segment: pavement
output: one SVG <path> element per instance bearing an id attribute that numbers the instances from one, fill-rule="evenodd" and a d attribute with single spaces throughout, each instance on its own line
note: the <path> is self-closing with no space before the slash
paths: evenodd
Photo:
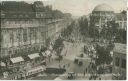
<path id="1" fill-rule="evenodd" d="M 47 76 L 48 77 L 37 76 L 39 77 L 35 77 L 31 80 L 35 79 L 34 80 L 38 79 L 39 80 L 68 80 L 67 77 L 69 75 L 66 75 L 70 72 L 72 72 L 76 73 L 76 76 L 74 80 L 89 80 L 89 76 L 90 78 L 91 74 L 87 73 L 86 72 L 84 76 L 84 72 L 87 67 L 88 69 L 88 67 L 90 63 L 90 59 L 91 61 L 90 57 L 88 57 L 85 53 L 83 58 L 82 62 L 83 60 L 83 65 L 81 66 L 75 63 L 74 64 L 74 59 L 80 55 L 82 53 L 83 53 L 82 47 L 83 48 L 85 44 L 86 43 L 78 43 L 78 42 L 73 44 L 69 42 L 64 42 L 65 47 L 62 51 L 61 55 L 63 55 L 63 60 L 60 61 L 60 62 L 56 60 L 53 58 L 51 58 L 50 62 L 48 59 L 47 62 L 46 60 L 47 64 L 48 67 L 61 68 L 59 67 L 64 68 L 63 66 L 65 66 L 66 72 L 64 74 L 56 76 L 52 76 L 52 74 Z M 111 74 L 107 74 L 103 75 L 103 74 L 99 77 L 103 80 L 111 80 Z"/>
<path id="2" fill-rule="evenodd" d="M 85 59 L 82 61 L 84 61 L 82 66 L 78 66 L 80 65 L 74 63 L 74 59 L 82 53 L 83 53 L 82 47 L 83 48 L 85 44 L 83 43 L 75 43 L 73 44 L 68 42 L 64 42 L 65 47 L 62 52 L 63 57 L 64 57 L 63 61 L 61 61 L 62 66 L 64 64 L 68 64 L 71 66 L 67 66 L 66 70 L 67 68 L 67 70 L 65 74 L 67 74 L 69 72 L 74 72 L 78 75 L 77 79 L 85 78 L 82 80 L 86 79 L 84 80 L 88 79 L 88 76 L 83 77 L 83 76 L 85 69 L 86 68 L 87 68 L 90 62 L 90 59 L 86 54 L 83 59 Z M 65 76 L 60 76 L 62 77 L 57 77 L 57 79 L 65 79 L 63 80 L 67 79 L 67 76 L 63 77 Z"/>
<path id="3" fill-rule="evenodd" d="M 67 70 L 65 74 L 67 74 L 69 72 L 73 72 L 77 74 L 76 78 L 74 79 L 77 80 L 89 80 L 89 76 L 90 78 L 91 74 L 87 73 L 86 72 L 84 76 L 84 73 L 86 67 L 87 69 L 91 60 L 90 57 L 85 54 L 84 55 L 83 60 L 84 58 L 83 63 L 83 64 L 84 65 L 80 66 L 79 65 L 74 63 L 74 59 L 78 56 L 80 56 L 78 55 L 83 53 L 82 47 L 83 48 L 85 44 L 86 46 L 86 44 L 81 42 L 79 43 L 75 43 L 73 44 L 68 42 L 64 42 L 65 48 L 64 50 L 63 48 L 62 55 L 64 55 L 64 57 L 63 62 L 62 60 L 60 64 L 62 65 L 67 63 L 71 63 L 69 64 L 71 65 L 66 68 Z M 103 80 L 111 80 L 112 79 L 112 75 L 110 74 L 103 74 L 99 77 Z M 61 80 L 67 80 L 67 76 L 60 76 L 55 79 L 56 81 L 56 79 Z"/>

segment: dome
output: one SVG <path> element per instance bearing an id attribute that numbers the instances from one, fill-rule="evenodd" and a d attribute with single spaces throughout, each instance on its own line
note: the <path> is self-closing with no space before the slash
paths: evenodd
<path id="1" fill-rule="evenodd" d="M 113 11 L 113 8 L 110 6 L 106 4 L 102 4 L 97 6 L 96 6 L 93 11 Z"/>

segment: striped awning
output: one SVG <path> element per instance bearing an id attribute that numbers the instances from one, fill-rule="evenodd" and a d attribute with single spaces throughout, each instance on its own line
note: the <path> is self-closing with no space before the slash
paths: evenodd
<path id="1" fill-rule="evenodd" d="M 12 63 L 16 63 L 24 61 L 24 60 L 21 56 L 19 57 L 12 58 L 10 59 Z"/>
<path id="2" fill-rule="evenodd" d="M 28 55 L 28 56 L 30 59 L 34 59 L 38 57 L 40 57 L 39 54 L 40 53 L 36 53 L 32 54 Z"/>

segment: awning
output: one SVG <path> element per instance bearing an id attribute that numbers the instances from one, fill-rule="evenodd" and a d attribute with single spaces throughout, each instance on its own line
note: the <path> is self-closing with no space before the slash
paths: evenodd
<path id="1" fill-rule="evenodd" d="M 1 61 L 0 66 L 4 66 L 3 67 L 7 65 L 3 62 L 2 63 Z"/>
<path id="2" fill-rule="evenodd" d="M 53 50 L 53 48 L 51 44 L 49 47 L 50 50 Z"/>
<path id="3" fill-rule="evenodd" d="M 121 75 L 118 73 L 116 74 L 112 73 L 112 75 L 117 77 Z"/>
<path id="4" fill-rule="evenodd" d="M 11 59 L 12 63 L 16 63 L 24 61 L 24 60 L 21 56 L 19 57 L 11 58 L 10 61 Z"/>
<path id="5" fill-rule="evenodd" d="M 52 57 L 53 59 L 57 59 L 59 57 L 57 55 L 53 54 Z"/>
<path id="6" fill-rule="evenodd" d="M 62 79 L 58 77 L 53 80 L 62 80 Z"/>
<path id="7" fill-rule="evenodd" d="M 32 59 L 39 57 L 40 57 L 39 54 L 40 53 L 36 53 L 28 55 L 29 58 Z"/>
<path id="8" fill-rule="evenodd" d="M 39 67 L 35 67 L 29 70 L 28 72 L 30 73 L 30 72 L 43 71 L 46 69 L 41 66 L 37 66 Z"/>
<path id="9" fill-rule="evenodd" d="M 51 51 L 50 53 L 50 50 L 47 50 L 45 51 L 46 55 L 50 55 Z"/>
<path id="10" fill-rule="evenodd" d="M 46 53 L 44 52 L 42 52 L 42 55 L 46 55 Z"/>

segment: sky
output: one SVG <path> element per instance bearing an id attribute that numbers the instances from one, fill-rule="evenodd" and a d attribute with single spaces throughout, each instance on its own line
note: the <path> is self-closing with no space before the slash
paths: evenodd
<path id="1" fill-rule="evenodd" d="M 91 13 L 95 6 L 100 5 L 98 4 L 103 4 L 104 3 L 111 6 L 116 13 L 120 11 L 121 10 L 126 9 L 127 5 L 126 2 L 128 1 L 124 0 L 54 0 L 55 1 L 52 0 L 50 1 L 54 1 L 52 3 L 54 9 L 58 9 L 63 11 L 64 12 L 68 12 L 75 16 L 79 16 L 86 15 L 90 13 Z"/>
<path id="2" fill-rule="evenodd" d="M 90 13 L 91 13 L 95 6 L 100 5 L 98 4 L 102 4 L 104 3 L 111 6 L 114 10 L 116 13 L 117 13 L 125 9 L 126 11 L 127 7 L 127 0 L 41 0 L 39 1 L 43 1 L 44 5 L 52 5 L 53 9 L 57 9 L 60 10 L 65 13 L 70 13 L 74 16 L 78 16 L 87 15 Z M 35 1 L 38 1 L 36 0 L 25 0 L 30 3 L 31 3 Z M 22 0 L 16 0 L 19 1 L 24 1 Z"/>

